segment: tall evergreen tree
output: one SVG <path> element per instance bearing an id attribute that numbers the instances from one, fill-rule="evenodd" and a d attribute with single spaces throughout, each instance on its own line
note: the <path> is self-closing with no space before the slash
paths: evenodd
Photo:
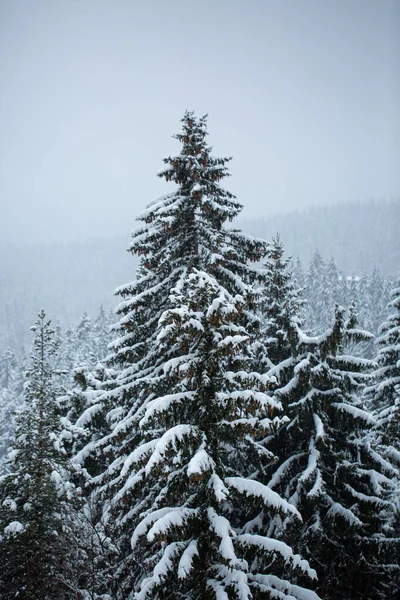
<path id="1" fill-rule="evenodd" d="M 298 511 L 256 479 L 271 456 L 259 442 L 280 407 L 267 395 L 268 379 L 252 372 L 249 349 L 260 324 L 254 314 L 256 270 L 248 264 L 264 256 L 266 245 L 224 225 L 238 214 L 241 207 L 232 194 L 218 184 L 228 173 L 225 158 L 215 158 L 206 143 L 206 118 L 197 119 L 191 112 L 183 117 L 183 132 L 175 137 L 182 143 L 181 154 L 164 159 L 166 166 L 158 175 L 178 185 L 175 191 L 157 200 L 139 217 L 144 224 L 134 235 L 130 250 L 141 258 L 137 280 L 116 292 L 124 299 L 117 309 L 121 319 L 115 330 L 119 337 L 112 345 L 118 374 L 109 396 L 115 403 L 109 417 L 113 430 L 97 446 L 114 459 L 103 476 L 97 479 L 109 504 L 104 517 L 114 528 L 122 554 L 116 576 L 119 586 L 116 596 L 121 599 L 242 599 L 275 597 L 313 599 L 316 595 L 294 584 L 296 572 L 313 577 L 315 572 L 290 547 L 266 535 L 271 515 L 298 515 Z"/>
<path id="2" fill-rule="evenodd" d="M 388 563 L 389 547 L 385 540 L 385 511 L 389 508 L 391 482 L 387 470 L 383 469 L 365 435 L 374 424 L 374 418 L 363 407 L 360 397 L 365 378 L 364 370 L 370 368 L 370 362 L 344 353 L 349 341 L 366 341 L 371 335 L 357 328 L 353 309 L 346 320 L 343 308 L 336 306 L 333 326 L 318 337 L 310 338 L 297 329 L 297 350 L 291 361 L 286 361 L 271 371 L 280 381 L 276 396 L 283 404 L 289 421 L 269 438 L 267 446 L 278 458 L 275 464 L 269 468 L 269 486 L 293 504 L 303 517 L 303 525 L 291 527 L 290 520 L 276 522 L 283 539 L 305 555 L 316 568 L 319 578 L 318 591 L 325 600 L 341 598 L 367 600 L 391 597 L 392 571 Z"/>
<path id="3" fill-rule="evenodd" d="M 0 478 L 0 598 L 6 600 L 14 598 L 29 600 L 71 599 L 80 597 L 76 569 L 82 568 L 74 521 L 74 514 L 70 507 L 74 494 L 73 486 L 68 481 L 66 462 L 58 442 L 60 427 L 59 414 L 56 399 L 57 390 L 54 380 L 53 362 L 57 347 L 50 324 L 42 310 L 34 327 L 35 336 L 30 367 L 27 373 L 27 383 L 25 387 L 25 404 L 18 414 L 15 437 L 8 463 L 9 473 Z"/>

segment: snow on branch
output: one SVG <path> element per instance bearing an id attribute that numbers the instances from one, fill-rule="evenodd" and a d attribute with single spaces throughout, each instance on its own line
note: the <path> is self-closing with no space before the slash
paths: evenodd
<path id="1" fill-rule="evenodd" d="M 320 600 L 319 596 L 314 592 L 293 584 L 286 580 L 281 579 L 274 575 L 254 574 L 249 574 L 249 578 L 250 582 L 254 582 L 255 586 L 263 592 L 267 592 L 271 598 L 275 598 L 278 600 Z"/>
<path id="2" fill-rule="evenodd" d="M 203 447 L 200 447 L 196 452 L 189 462 L 187 469 L 187 474 L 189 478 L 192 478 L 193 476 L 200 475 L 214 469 L 215 463 L 213 459 L 209 455 Z"/>
<path id="3" fill-rule="evenodd" d="M 236 541 L 241 545 L 255 547 L 263 551 L 270 553 L 276 553 L 280 554 L 286 563 L 290 563 L 292 567 L 298 568 L 313 579 L 317 579 L 317 575 L 315 570 L 311 568 L 307 560 L 301 558 L 299 554 L 294 554 L 292 549 L 288 545 L 281 541 L 259 535 L 245 533 L 237 536 Z"/>
<path id="4" fill-rule="evenodd" d="M 181 558 L 178 565 L 178 578 L 183 579 L 192 571 L 193 567 L 193 559 L 195 556 L 199 556 L 197 545 L 197 540 L 191 540 L 190 542 L 182 554 Z"/>
<path id="5" fill-rule="evenodd" d="M 153 452 L 146 466 L 146 474 L 149 474 L 153 467 L 163 460 L 166 450 L 170 447 L 177 449 L 176 443 L 182 441 L 187 436 L 198 437 L 198 429 L 188 424 L 182 424 L 171 428 L 158 440 Z"/>
<path id="6" fill-rule="evenodd" d="M 174 508 L 155 521 L 153 525 L 147 533 L 147 540 L 150 542 L 154 541 L 157 537 L 165 536 L 172 527 L 181 527 L 185 525 L 189 519 L 195 517 L 198 513 L 198 509 L 186 508 Z"/>
<path id="7" fill-rule="evenodd" d="M 135 598 L 137 600 L 143 600 L 151 598 L 154 598 L 153 590 L 155 586 L 162 584 L 168 574 L 174 567 L 174 561 L 177 555 L 179 555 L 182 550 L 185 546 L 185 542 L 173 542 L 166 547 L 160 560 L 155 567 L 152 576 L 143 580 L 142 582 L 140 591 L 136 593 Z"/>
<path id="8" fill-rule="evenodd" d="M 362 522 L 358 518 L 351 510 L 346 508 L 337 502 L 333 502 L 330 508 L 327 513 L 327 516 L 339 516 L 346 520 L 351 526 L 361 526 Z"/>
<path id="9" fill-rule="evenodd" d="M 294 506 L 285 500 L 278 494 L 269 487 L 257 481 L 239 477 L 225 477 L 225 483 L 228 487 L 232 487 L 242 494 L 255 497 L 260 498 L 265 505 L 273 508 L 285 514 L 289 513 L 296 516 L 300 520 L 302 520 L 301 515 Z"/>
<path id="10" fill-rule="evenodd" d="M 155 415 L 167 412 L 172 405 L 180 404 L 184 401 L 192 401 L 195 397 L 196 393 L 193 391 L 188 391 L 190 392 L 185 392 L 173 394 L 169 394 L 161 397 L 156 398 L 148 402 L 146 407 L 146 411 L 144 417 L 140 420 L 139 425 L 141 428 L 145 427 L 148 423 Z"/>
<path id="11" fill-rule="evenodd" d="M 372 426 L 376 424 L 376 420 L 369 412 L 346 403 L 338 403 L 334 402 L 336 403 L 332 403 L 332 406 L 344 412 L 346 412 L 356 419 L 361 419 L 366 423 Z"/>

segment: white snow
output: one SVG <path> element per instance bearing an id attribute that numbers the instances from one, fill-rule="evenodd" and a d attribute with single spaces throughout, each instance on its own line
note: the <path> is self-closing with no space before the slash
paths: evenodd
<path id="1" fill-rule="evenodd" d="M 197 515 L 198 511 L 197 509 L 187 508 L 176 508 L 178 509 L 171 510 L 156 521 L 148 532 L 147 537 L 148 541 L 153 541 L 157 537 L 165 533 L 172 527 L 180 527 L 187 521 L 189 517 L 193 517 Z"/>
<path id="2" fill-rule="evenodd" d="M 196 555 L 198 556 L 197 540 L 191 540 L 190 542 L 184 551 L 179 562 L 178 567 L 178 578 L 182 579 L 186 577 L 191 571 L 193 567 L 193 559 Z"/>
<path id="3" fill-rule="evenodd" d="M 279 600 L 321 600 L 318 595 L 314 592 L 293 584 L 286 580 L 281 579 L 274 575 L 254 574 L 256 575 L 250 574 L 249 577 L 250 581 L 253 581 L 266 588 L 261 590 L 268 593 L 271 598 L 276 598 Z"/>
<path id="4" fill-rule="evenodd" d="M 294 554 L 292 550 L 288 545 L 281 541 L 259 535 L 249 534 L 242 534 L 237 536 L 237 542 L 249 546 L 255 546 L 267 552 L 280 554 L 284 560 L 294 566 L 299 568 L 310 577 L 317 580 L 317 575 L 314 569 L 311 568 L 307 560 L 301 559 L 300 554 Z"/>
<path id="5" fill-rule="evenodd" d="M 4 533 L 7 534 L 14 534 L 22 532 L 25 528 L 23 524 L 22 524 L 18 521 L 14 521 L 4 528 Z"/>
<path id="6" fill-rule="evenodd" d="M 340 504 L 336 502 L 333 502 L 328 512 L 327 511 L 327 516 L 334 516 L 338 515 L 345 519 L 349 524 L 355 526 L 359 526 L 363 524 L 354 513 L 350 510 L 344 507 Z"/>
<path id="7" fill-rule="evenodd" d="M 341 410 L 350 414 L 355 418 L 361 419 L 368 424 L 372 425 L 376 425 L 376 420 L 369 412 L 346 403 L 332 403 L 332 407 L 333 406 Z"/>
<path id="8" fill-rule="evenodd" d="M 269 487 L 257 481 L 239 477 L 227 477 L 225 480 L 225 484 L 229 487 L 235 488 L 239 493 L 243 493 L 247 495 L 260 498 L 266 506 L 269 506 L 286 514 L 290 513 L 297 516 L 302 521 L 301 515 L 294 506 L 285 500 L 278 494 Z"/>
<path id="9" fill-rule="evenodd" d="M 132 550 L 134 550 L 140 538 L 145 535 L 148 530 L 153 523 L 169 513 L 175 510 L 181 510 L 176 507 L 165 507 L 152 512 L 145 516 L 139 524 L 135 529 L 131 537 L 131 546 Z"/>
<path id="10" fill-rule="evenodd" d="M 139 427 L 145 427 L 149 421 L 151 419 L 158 413 L 163 413 L 169 410 L 170 407 L 175 404 L 180 404 L 184 401 L 192 401 L 195 397 L 196 393 L 193 391 L 185 392 L 173 394 L 169 394 L 161 397 L 156 398 L 148 403 L 146 407 L 146 411 L 144 416 L 139 423 Z"/>
<path id="11" fill-rule="evenodd" d="M 314 413 L 313 418 L 315 426 L 316 434 L 316 440 L 321 439 L 325 436 L 325 433 L 323 423 L 321 419 L 318 414 Z"/>
<path id="12" fill-rule="evenodd" d="M 190 461 L 187 468 L 187 474 L 189 478 L 193 475 L 197 474 L 201 474 L 213 469 L 215 467 L 215 463 L 204 448 L 199 448 L 194 455 Z"/>
<path id="13" fill-rule="evenodd" d="M 208 487 L 212 489 L 214 493 L 216 500 L 219 502 L 225 501 L 229 494 L 229 490 L 225 486 L 223 482 L 217 474 L 213 473 L 210 478 L 208 483 Z"/>
<path id="14" fill-rule="evenodd" d="M 153 467 L 163 460 L 165 453 L 169 446 L 176 448 L 176 442 L 180 442 L 187 436 L 196 434 L 197 430 L 189 424 L 182 424 L 171 428 L 157 441 L 152 454 L 146 466 L 146 474 L 149 474 Z"/>

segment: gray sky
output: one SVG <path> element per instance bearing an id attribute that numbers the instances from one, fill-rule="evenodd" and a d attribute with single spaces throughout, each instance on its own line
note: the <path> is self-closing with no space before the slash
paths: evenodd
<path id="1" fill-rule="evenodd" d="M 174 189 L 156 177 L 162 157 L 180 148 L 170 136 L 181 128 L 179 122 L 185 109 L 195 110 L 199 115 L 209 112 L 210 141 L 216 154 L 232 155 L 230 188 L 244 205 L 244 216 L 274 213 L 318 204 L 400 197 L 400 0 L 0 0 L 0 240 L 66 240 L 128 232 L 135 227 L 134 217 L 156 196 Z"/>

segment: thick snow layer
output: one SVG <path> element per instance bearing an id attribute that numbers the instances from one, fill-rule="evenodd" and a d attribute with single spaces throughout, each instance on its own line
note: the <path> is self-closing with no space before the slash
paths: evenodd
<path id="1" fill-rule="evenodd" d="M 363 420 L 366 423 L 370 425 L 375 425 L 376 421 L 374 417 L 370 413 L 366 411 L 349 404 L 345 403 L 332 403 L 332 406 L 337 408 L 349 414 L 354 418 Z"/>
<path id="2" fill-rule="evenodd" d="M 163 460 L 165 453 L 169 446 L 176 448 L 176 443 L 182 441 L 187 436 L 191 435 L 193 436 L 197 434 L 197 430 L 193 426 L 186 424 L 182 424 L 171 428 L 157 441 L 152 454 L 146 466 L 146 474 L 149 474 L 153 467 Z"/>
<path id="3" fill-rule="evenodd" d="M 178 507 L 165 507 L 152 512 L 142 519 L 142 520 L 135 529 L 131 537 L 131 546 L 132 550 L 134 550 L 140 538 L 146 534 L 148 530 L 153 524 L 155 522 L 164 516 L 172 512 L 182 510 Z"/>
<path id="4" fill-rule="evenodd" d="M 215 463 L 204 448 L 199 448 L 195 454 L 190 461 L 187 468 L 187 473 L 188 477 L 197 474 L 201 474 L 214 469 Z"/>
<path id="5" fill-rule="evenodd" d="M 213 508 L 209 507 L 207 511 L 210 527 L 221 540 L 219 548 L 220 553 L 226 560 L 236 562 L 237 560 L 232 541 L 232 537 L 236 535 L 232 529 L 228 520 L 224 517 L 217 514 Z"/>
<path id="6" fill-rule="evenodd" d="M 23 524 L 22 524 L 18 521 L 14 521 L 4 528 L 4 533 L 10 535 L 22 532 L 25 528 Z"/>
<path id="7" fill-rule="evenodd" d="M 268 487 L 273 488 L 280 484 L 281 481 L 284 476 L 287 469 L 289 469 L 291 465 L 295 460 L 299 460 L 306 455 L 304 452 L 293 455 L 283 462 L 275 472 L 271 479 L 268 483 Z"/>
<path id="8" fill-rule="evenodd" d="M 279 553 L 286 562 L 290 563 L 293 567 L 297 567 L 313 579 L 317 579 L 317 575 L 314 569 L 311 568 L 307 560 L 301 558 L 299 554 L 294 554 L 292 549 L 288 545 L 281 541 L 259 535 L 247 534 L 241 534 L 236 537 L 237 542 L 247 546 L 255 546 L 262 550 L 272 553 Z"/>
<path id="9" fill-rule="evenodd" d="M 333 502 L 328 512 L 327 511 L 327 516 L 339 516 L 345 519 L 350 525 L 357 526 L 361 526 L 362 522 L 358 518 L 352 511 L 344 507 L 340 504 L 336 502 Z"/>
<path id="10" fill-rule="evenodd" d="M 316 435 L 315 436 L 316 440 L 321 439 L 325 436 L 325 433 L 323 423 L 321 419 L 318 414 L 314 413 L 313 418 L 315 426 L 315 431 Z"/>
<path id="11" fill-rule="evenodd" d="M 192 401 L 195 397 L 196 393 L 193 391 L 187 392 L 173 394 L 169 394 L 161 397 L 156 398 L 148 403 L 146 407 L 146 411 L 144 416 L 139 423 L 140 427 L 145 427 L 150 419 L 151 419 L 158 413 L 163 413 L 169 410 L 172 405 L 181 403 L 184 401 Z"/>
<path id="12" fill-rule="evenodd" d="M 311 439 L 309 443 L 308 462 L 307 467 L 301 476 L 299 482 L 303 483 L 307 482 L 310 477 L 317 471 L 318 465 L 318 460 L 320 456 L 319 452 L 315 446 L 314 439 Z"/>
<path id="13" fill-rule="evenodd" d="M 96 443 L 93 441 L 91 441 L 83 448 L 72 458 L 72 462 L 81 465 L 85 462 L 86 458 L 94 452 L 96 448 Z"/>
<path id="14" fill-rule="evenodd" d="M 210 478 L 208 483 L 208 487 L 212 489 L 214 493 L 216 500 L 219 502 L 225 501 L 229 494 L 229 490 L 225 486 L 223 482 L 217 474 L 213 473 Z"/>
<path id="15" fill-rule="evenodd" d="M 243 493 L 249 496 L 257 497 L 261 499 L 265 505 L 273 508 L 287 514 L 289 513 L 297 516 L 302 521 L 301 515 L 294 506 L 286 501 L 269 487 L 259 482 L 249 479 L 238 477 L 228 477 L 224 479 L 227 486 L 235 488 L 239 493 Z"/>
<path id="16" fill-rule="evenodd" d="M 197 509 L 187 508 L 179 508 L 176 510 L 171 510 L 156 521 L 147 534 L 148 541 L 152 542 L 157 537 L 167 532 L 173 527 L 181 527 L 189 518 L 197 515 L 198 511 Z"/>
<path id="17" fill-rule="evenodd" d="M 178 565 L 178 578 L 183 579 L 192 571 L 193 567 L 193 560 L 195 556 L 198 556 L 197 540 L 191 540 L 187 547 L 182 554 L 181 558 Z"/>
<path id="18" fill-rule="evenodd" d="M 103 403 L 97 403 L 87 408 L 78 419 L 76 422 L 76 426 L 79 427 L 83 427 L 90 423 L 93 419 L 95 415 L 102 411 L 103 407 Z"/>
<path id="19" fill-rule="evenodd" d="M 133 464 L 135 464 L 142 460 L 144 456 L 145 456 L 151 452 L 157 443 L 157 439 L 151 440 L 142 444 L 135 449 L 125 460 L 121 471 L 121 475 L 124 476 L 127 474 Z"/>
<path id="20" fill-rule="evenodd" d="M 279 600 L 320 600 L 319 596 L 314 592 L 290 583 L 289 581 L 281 579 L 273 575 L 256 574 L 254 575 L 250 574 L 249 579 L 260 586 L 261 590 L 267 592 L 271 598 L 275 598 Z"/>
<path id="21" fill-rule="evenodd" d="M 143 580 L 141 584 L 141 590 L 135 594 L 135 600 L 145 600 L 154 597 L 152 590 L 154 586 L 163 582 L 169 571 L 173 570 L 176 556 L 181 552 L 185 545 L 185 542 L 173 542 L 166 547 L 160 560 L 154 568 L 152 576 Z"/>

